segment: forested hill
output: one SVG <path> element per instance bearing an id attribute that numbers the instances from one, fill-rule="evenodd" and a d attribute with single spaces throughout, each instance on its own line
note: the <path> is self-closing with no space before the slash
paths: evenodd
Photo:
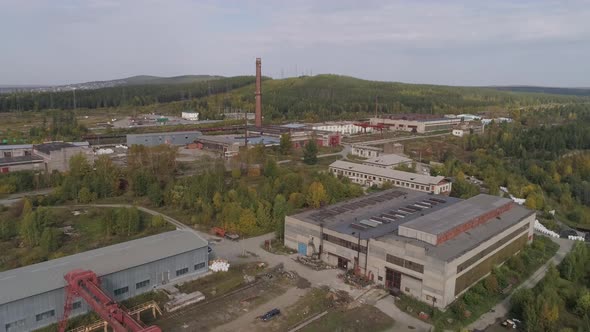
<path id="1" fill-rule="evenodd" d="M 564 103 L 590 101 L 590 97 L 501 91 L 491 88 L 426 85 L 371 81 L 344 76 L 332 75 L 317 75 L 276 80 L 265 78 L 263 82 L 263 94 L 264 114 L 267 119 L 299 119 L 318 120 L 356 118 L 374 114 L 376 98 L 379 113 L 406 112 L 437 113 L 453 113 L 487 111 L 500 108 L 556 103 Z M 160 84 L 161 80 L 156 80 L 149 84 L 149 77 L 139 77 L 136 81 L 145 83 L 141 85 L 131 85 L 91 90 L 76 90 L 77 107 L 90 109 L 104 107 L 141 106 L 159 103 L 180 102 L 175 107 L 188 108 L 208 113 L 216 112 L 220 109 L 231 108 L 253 110 L 254 98 L 254 76 L 239 76 L 224 78 L 218 77 L 190 83 Z M 19 110 L 73 109 L 73 91 L 57 92 L 27 92 L 4 95 L 0 95 L 0 112 Z"/>
<path id="2" fill-rule="evenodd" d="M 136 77 L 130 79 L 132 84 L 98 89 L 76 90 L 76 107 L 90 109 L 108 107 L 131 106 L 138 106 L 199 98 L 220 93 L 224 93 L 240 87 L 253 84 L 256 79 L 252 76 L 240 76 L 225 78 L 213 76 L 189 83 L 182 83 L 182 81 L 189 81 L 195 78 L 190 76 L 165 78 Z M 73 91 L 53 92 L 29 92 L 0 95 L 0 112 L 8 112 L 18 110 L 74 109 Z M 171 80 L 175 82 L 170 84 Z"/>
<path id="3" fill-rule="evenodd" d="M 265 116 L 274 118 L 295 119 L 306 117 L 310 120 L 315 120 L 357 118 L 363 115 L 370 115 L 375 113 L 375 98 L 377 98 L 379 113 L 410 112 L 430 113 L 469 112 L 485 111 L 512 106 L 535 105 L 553 103 L 566 103 L 580 101 L 590 101 L 590 98 L 583 97 L 520 93 L 501 91 L 489 88 L 409 84 L 404 83 L 369 81 L 346 76 L 330 75 L 319 75 L 315 76 L 264 81 L 262 90 Z M 245 86 L 230 93 L 233 107 L 251 109 L 254 98 L 252 86 Z M 216 97 L 209 97 L 209 103 L 215 102 Z"/>
<path id="4" fill-rule="evenodd" d="M 590 88 L 570 88 L 550 87 L 528 86 L 496 86 L 490 88 L 502 91 L 522 92 L 531 93 L 556 94 L 560 95 L 583 96 L 590 96 Z"/>

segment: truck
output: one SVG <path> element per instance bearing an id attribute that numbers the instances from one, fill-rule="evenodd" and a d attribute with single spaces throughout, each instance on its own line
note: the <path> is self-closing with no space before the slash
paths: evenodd
<path id="1" fill-rule="evenodd" d="M 239 240 L 239 235 L 234 233 L 227 232 L 225 228 L 219 227 L 213 227 L 211 230 L 212 233 L 220 237 L 229 239 L 230 240 L 235 241 Z"/>

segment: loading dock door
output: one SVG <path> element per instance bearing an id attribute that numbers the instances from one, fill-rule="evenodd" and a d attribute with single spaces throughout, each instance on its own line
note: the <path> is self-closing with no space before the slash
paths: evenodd
<path id="1" fill-rule="evenodd" d="M 304 243 L 298 243 L 298 254 L 304 256 L 308 255 L 307 254 L 307 245 Z"/>
<path id="2" fill-rule="evenodd" d="M 399 293 L 401 289 L 401 273 L 397 271 L 387 268 L 386 269 L 386 281 L 385 283 L 387 288 L 392 291 L 395 292 Z"/>

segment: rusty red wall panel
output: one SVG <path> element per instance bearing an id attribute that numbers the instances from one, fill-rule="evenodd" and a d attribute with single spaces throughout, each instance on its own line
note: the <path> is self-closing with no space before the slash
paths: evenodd
<path id="1" fill-rule="evenodd" d="M 461 234 L 482 224 L 496 217 L 509 210 L 513 207 L 513 203 L 510 202 L 491 211 L 487 212 L 451 229 L 448 231 L 438 235 L 437 238 L 437 245 L 445 242 Z"/>

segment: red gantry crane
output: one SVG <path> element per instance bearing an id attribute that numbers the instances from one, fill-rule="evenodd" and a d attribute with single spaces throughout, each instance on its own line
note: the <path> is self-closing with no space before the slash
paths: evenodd
<path id="1" fill-rule="evenodd" d="M 72 302 L 75 297 L 82 297 L 102 319 L 108 323 L 115 332 L 161 332 L 160 328 L 156 326 L 151 326 L 147 327 L 143 324 L 135 320 L 100 288 L 100 281 L 97 275 L 93 271 L 85 270 L 72 270 L 63 277 L 67 283 L 66 288 L 66 300 L 63 317 L 60 321 L 58 331 L 64 332 L 66 328 L 69 315 L 72 309 Z"/>

